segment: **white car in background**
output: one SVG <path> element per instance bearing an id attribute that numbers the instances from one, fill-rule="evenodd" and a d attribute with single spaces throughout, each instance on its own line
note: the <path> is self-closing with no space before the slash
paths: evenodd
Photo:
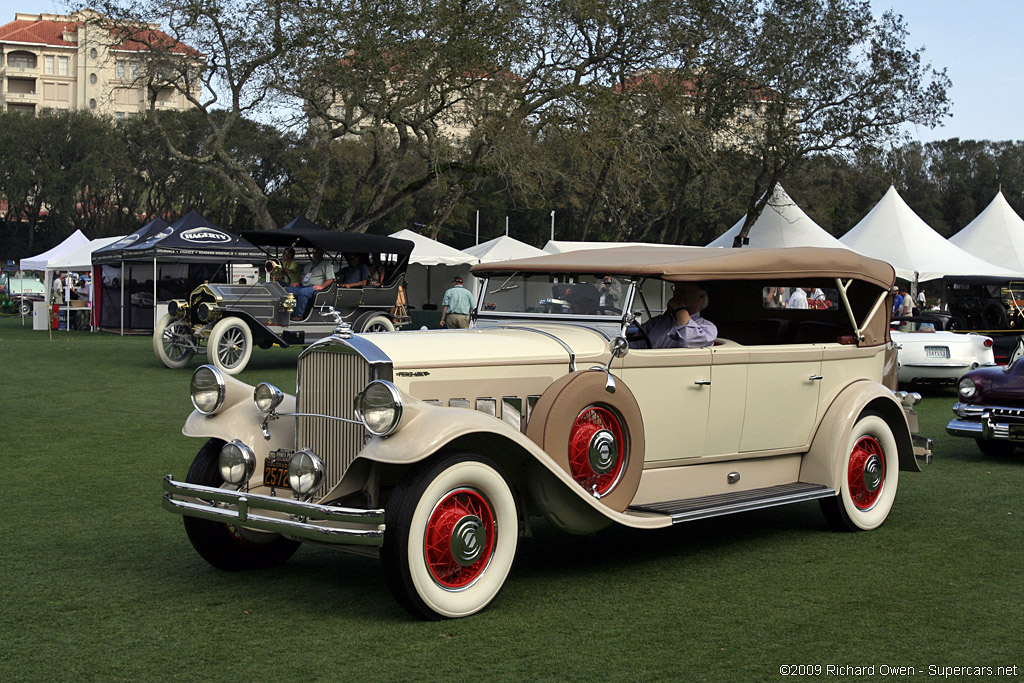
<path id="1" fill-rule="evenodd" d="M 925 329 L 913 332 L 893 330 L 891 334 L 893 342 L 897 345 L 898 383 L 926 386 L 955 386 L 959 377 L 969 370 L 988 365 L 995 365 L 993 350 L 993 340 L 989 337 L 973 333 L 960 333 Z"/>

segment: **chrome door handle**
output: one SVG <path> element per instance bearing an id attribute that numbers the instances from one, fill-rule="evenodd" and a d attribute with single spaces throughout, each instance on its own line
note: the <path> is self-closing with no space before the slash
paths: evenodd
<path id="1" fill-rule="evenodd" d="M 820 375 L 811 375 L 809 378 L 810 381 L 815 381 L 822 380 L 824 376 Z"/>
<path id="2" fill-rule="evenodd" d="M 711 384 L 711 380 L 697 380 L 693 383 L 696 385 L 700 385 L 702 386 L 705 385 L 709 385 Z"/>

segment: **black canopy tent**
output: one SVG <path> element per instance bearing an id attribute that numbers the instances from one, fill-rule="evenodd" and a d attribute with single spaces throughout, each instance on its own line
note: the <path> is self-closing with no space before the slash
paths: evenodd
<path id="1" fill-rule="evenodd" d="M 215 226 L 193 210 L 174 223 L 147 231 L 127 246 L 95 253 L 93 259 L 101 294 L 98 308 L 99 326 L 105 328 L 120 328 L 122 335 L 126 330 L 152 330 L 155 326 L 158 302 L 178 298 L 186 298 L 196 286 L 204 282 L 227 279 L 226 265 L 230 263 L 261 263 L 265 255 L 249 242 Z"/>
<path id="2" fill-rule="evenodd" d="M 298 228 L 302 229 L 323 230 L 323 228 L 304 216 L 298 216 L 282 228 L 282 230 L 289 230 Z"/>

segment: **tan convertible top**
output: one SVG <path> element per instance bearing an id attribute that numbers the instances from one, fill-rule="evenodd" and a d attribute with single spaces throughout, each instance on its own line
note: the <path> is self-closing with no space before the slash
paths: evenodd
<path id="1" fill-rule="evenodd" d="M 625 247 L 576 251 L 553 255 L 474 265 L 471 270 L 474 275 L 507 274 L 514 272 L 562 272 L 642 276 L 674 281 L 699 281 L 703 280 L 826 277 L 852 278 L 869 282 L 883 288 L 890 288 L 895 283 L 895 272 L 890 264 L 841 248 L 804 247 L 763 249 L 759 248 L 675 247 L 630 246 Z"/>

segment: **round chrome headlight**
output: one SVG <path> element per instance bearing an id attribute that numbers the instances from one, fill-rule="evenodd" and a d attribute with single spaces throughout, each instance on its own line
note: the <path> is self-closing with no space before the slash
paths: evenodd
<path id="1" fill-rule="evenodd" d="M 973 379 L 969 377 L 962 377 L 958 384 L 958 391 L 960 396 L 965 399 L 970 399 L 975 397 L 977 393 L 977 386 Z"/>
<path id="2" fill-rule="evenodd" d="M 223 406 L 226 390 L 224 379 L 220 371 L 210 365 L 202 365 L 193 374 L 190 386 L 191 400 L 196 410 L 205 415 L 213 415 Z"/>
<path id="3" fill-rule="evenodd" d="M 197 316 L 201 322 L 209 322 L 214 318 L 216 309 L 215 306 L 208 302 L 202 302 L 197 309 Z"/>
<path id="4" fill-rule="evenodd" d="M 255 470 L 256 464 L 256 459 L 252 449 L 239 441 L 233 440 L 223 446 L 219 454 L 218 463 L 221 475 L 225 482 L 235 485 L 241 485 L 250 479 Z"/>
<path id="5" fill-rule="evenodd" d="M 168 306 L 167 313 L 173 318 L 183 317 L 187 310 L 188 303 L 183 300 L 176 299 L 168 301 Z"/>
<path id="6" fill-rule="evenodd" d="M 264 413 L 269 413 L 275 409 L 283 401 L 284 395 L 282 391 L 270 384 L 265 382 L 259 384 L 254 391 L 254 401 L 257 408 Z"/>
<path id="7" fill-rule="evenodd" d="M 358 418 L 370 432 L 377 436 L 386 436 L 395 432 L 399 426 L 403 409 L 400 393 L 394 385 L 384 380 L 373 380 L 355 398 L 355 411 Z"/>
<path id="8" fill-rule="evenodd" d="M 324 465 L 321 459 L 309 449 L 303 449 L 293 453 L 288 466 L 288 482 L 291 489 L 302 496 L 312 493 L 322 484 L 324 475 Z"/>

